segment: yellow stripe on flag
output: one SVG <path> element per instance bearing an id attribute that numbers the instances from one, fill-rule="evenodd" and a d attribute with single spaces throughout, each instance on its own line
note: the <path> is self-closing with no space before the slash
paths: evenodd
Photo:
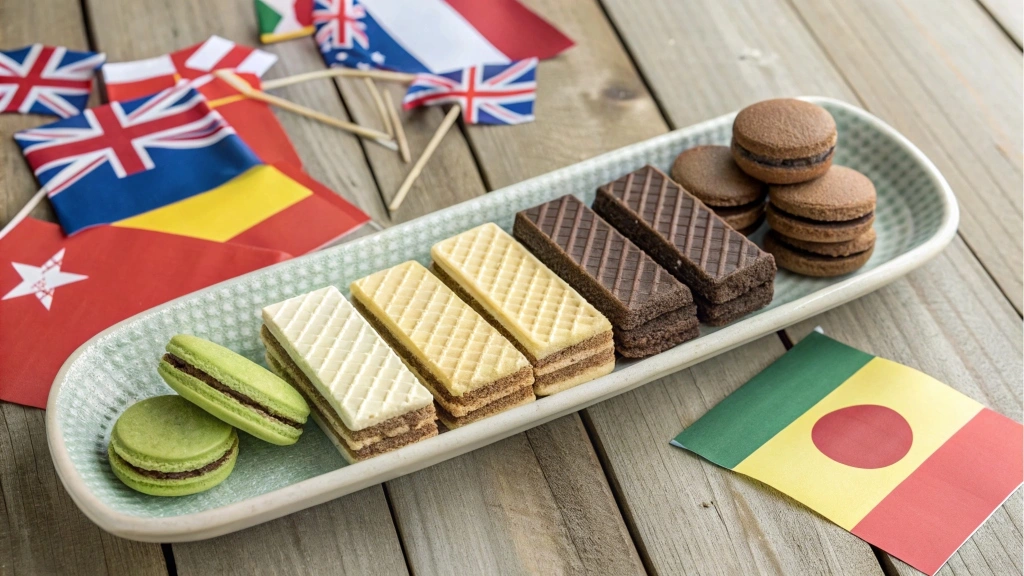
<path id="1" fill-rule="evenodd" d="M 252 168 L 240 176 L 212 190 L 118 222 L 114 226 L 164 232 L 220 242 L 224 242 L 311 195 L 311 191 L 271 166 L 263 165 Z"/>
<path id="2" fill-rule="evenodd" d="M 874 358 L 833 391 L 742 461 L 734 470 L 759 480 L 793 497 L 849 531 L 887 495 L 957 431 L 981 410 L 981 405 L 929 376 L 889 360 Z M 877 405 L 892 409 L 909 423 L 913 438 L 907 454 L 893 464 L 873 469 L 859 468 L 837 462 L 821 452 L 812 439 L 812 430 L 819 419 L 839 409 L 860 405 Z"/>

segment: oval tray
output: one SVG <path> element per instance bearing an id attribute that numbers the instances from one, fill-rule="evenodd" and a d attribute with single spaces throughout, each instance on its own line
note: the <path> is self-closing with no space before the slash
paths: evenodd
<path id="1" fill-rule="evenodd" d="M 830 98 L 805 98 L 826 107 L 836 119 L 840 138 L 834 162 L 858 169 L 874 180 L 878 193 L 876 218 L 877 244 L 870 262 L 853 275 L 829 279 L 808 278 L 780 271 L 775 282 L 775 298 L 769 307 L 718 330 L 703 328 L 701 337 L 643 361 L 621 362 L 612 374 L 532 403 L 348 467 L 311 419 L 299 443 L 290 447 L 274 447 L 242 433 L 240 456 L 230 479 L 208 492 L 179 498 L 150 497 L 130 490 L 116 479 L 107 464 L 106 447 L 113 422 L 124 409 L 142 398 L 171 392 L 154 370 L 166 342 L 174 333 L 187 332 L 219 342 L 261 363 L 264 352 L 258 339 L 261 307 L 332 283 L 346 293 L 350 281 L 413 258 L 427 265 L 431 244 L 490 220 L 510 230 L 515 212 L 571 192 L 591 203 L 596 187 L 649 163 L 666 170 L 678 152 L 699 144 L 729 144 L 733 114 L 663 135 L 491 193 L 358 240 L 239 277 L 160 306 L 115 325 L 87 342 L 66 361 L 55 380 L 48 401 L 46 420 L 48 442 L 56 470 L 75 503 L 101 528 L 125 538 L 158 542 L 186 541 L 213 537 L 261 523 L 443 461 L 612 397 L 871 292 L 916 268 L 940 252 L 956 233 L 959 209 L 947 182 L 924 154 L 891 127 L 857 107 Z"/>

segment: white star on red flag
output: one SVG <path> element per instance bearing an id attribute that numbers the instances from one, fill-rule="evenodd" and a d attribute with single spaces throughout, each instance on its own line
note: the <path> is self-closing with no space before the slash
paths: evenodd
<path id="1" fill-rule="evenodd" d="M 2 300 L 33 294 L 48 311 L 51 306 L 55 289 L 61 286 L 87 279 L 86 275 L 63 272 L 61 270 L 65 249 L 61 249 L 41 266 L 33 266 L 15 262 L 11 263 L 22 279 L 21 283 L 5 295 Z"/>

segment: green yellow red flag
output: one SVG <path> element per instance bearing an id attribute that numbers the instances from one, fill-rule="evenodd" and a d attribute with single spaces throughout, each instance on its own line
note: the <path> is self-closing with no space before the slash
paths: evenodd
<path id="1" fill-rule="evenodd" d="M 932 575 L 1024 481 L 1024 427 L 930 377 L 909 367 L 867 354 L 815 332 L 673 439 L 673 443 L 716 464 L 762 481 L 799 501 L 855 535 Z"/>

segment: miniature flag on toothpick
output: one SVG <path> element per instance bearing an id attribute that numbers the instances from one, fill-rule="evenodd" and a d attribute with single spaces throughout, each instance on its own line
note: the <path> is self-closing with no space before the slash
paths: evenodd
<path id="1" fill-rule="evenodd" d="M 536 57 L 542 59 L 552 57 L 572 46 L 571 40 L 516 0 L 417 0 L 413 2 L 396 2 L 392 0 L 315 0 L 313 15 L 316 41 L 328 66 L 343 66 L 355 68 L 378 68 L 411 73 L 434 73 L 465 68 L 482 62 L 500 64 Z"/>
<path id="2" fill-rule="evenodd" d="M 103 74 L 108 100 L 113 101 L 131 100 L 152 94 L 175 86 L 181 79 L 192 80 L 211 74 L 216 70 L 229 69 L 238 73 L 252 74 L 260 78 L 276 61 L 278 56 L 261 50 L 238 44 L 217 36 L 211 36 L 208 40 L 178 51 L 148 59 L 106 64 L 103 69 Z"/>
<path id="3" fill-rule="evenodd" d="M 757 479 L 792 497 L 857 536 L 926 573 L 933 575 L 1024 481 L 1024 427 L 919 371 L 847 346 L 814 331 L 783 356 L 673 439 L 673 444 L 693 452 L 718 465 Z"/>
<path id="4" fill-rule="evenodd" d="M 315 31 L 312 22 L 312 12 L 313 0 L 255 0 L 255 5 L 261 42 L 265 44 L 283 41 L 310 35 Z"/>
<path id="5" fill-rule="evenodd" d="M 282 252 L 214 242 L 156 232 L 104 226 L 67 238 L 57 225 L 27 217 L 0 242 L 0 400 L 44 408 L 52 381 L 66 358 L 85 341 L 119 321 L 174 298 L 251 271 L 283 261 L 290 256 Z"/>
<path id="6" fill-rule="evenodd" d="M 464 123 L 473 124 L 499 124 L 510 125 L 534 121 L 533 109 L 536 93 L 536 70 L 538 59 L 532 58 L 506 65 L 479 65 L 456 71 L 439 74 L 418 74 L 410 86 L 403 101 L 404 108 L 409 109 L 421 106 L 449 103 L 459 104 L 463 112 Z"/>
<path id="7" fill-rule="evenodd" d="M 0 112 L 14 112 L 53 115 L 65 118 L 78 114 L 86 107 L 91 89 L 94 72 L 105 62 L 105 55 L 87 51 L 76 51 L 65 48 L 35 44 L 14 50 L 0 52 Z"/>

